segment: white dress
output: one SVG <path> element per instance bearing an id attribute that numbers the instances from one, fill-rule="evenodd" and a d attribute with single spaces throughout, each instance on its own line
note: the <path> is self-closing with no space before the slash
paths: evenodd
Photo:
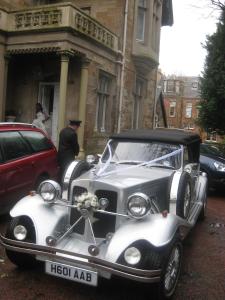
<path id="1" fill-rule="evenodd" d="M 32 125 L 33 125 L 38 128 L 39 128 L 45 132 L 46 133 L 47 133 L 44 123 L 44 122 L 46 118 L 44 114 L 45 113 L 39 112 L 36 115 L 36 119 L 34 119 Z"/>

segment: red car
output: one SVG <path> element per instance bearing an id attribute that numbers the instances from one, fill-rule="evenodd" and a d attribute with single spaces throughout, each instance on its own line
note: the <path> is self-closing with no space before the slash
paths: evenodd
<path id="1" fill-rule="evenodd" d="M 36 188 L 40 182 L 48 178 L 57 179 L 58 172 L 57 151 L 50 139 L 40 130 L 29 124 L 15 123 L 0 123 L 0 214 L 6 213 L 16 200 L 18 200 L 25 195 L 31 190 Z"/>

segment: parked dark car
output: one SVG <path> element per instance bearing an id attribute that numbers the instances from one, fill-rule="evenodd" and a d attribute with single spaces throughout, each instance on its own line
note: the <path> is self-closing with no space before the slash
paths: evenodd
<path id="1" fill-rule="evenodd" d="M 31 190 L 38 186 L 43 180 L 50 178 L 56 179 L 58 171 L 57 158 L 57 152 L 55 147 L 49 138 L 40 130 L 28 124 L 12 123 L 0 123 L 0 214 L 7 212 L 14 202 L 27 194 Z"/>
<path id="2" fill-rule="evenodd" d="M 210 187 L 220 187 L 225 186 L 225 157 L 224 155 L 216 146 L 208 144 L 201 144 L 200 149 L 200 164 L 201 170 L 207 173 L 208 177 L 208 183 Z"/>

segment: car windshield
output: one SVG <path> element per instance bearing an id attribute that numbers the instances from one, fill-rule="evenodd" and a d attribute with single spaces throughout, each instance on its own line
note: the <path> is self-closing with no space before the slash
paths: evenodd
<path id="1" fill-rule="evenodd" d="M 155 142 L 123 141 L 113 140 L 109 143 L 111 150 L 112 155 L 111 159 L 111 163 L 120 164 L 140 164 L 145 162 L 149 162 L 154 161 L 148 165 L 150 166 L 165 167 L 175 169 L 179 169 L 181 166 L 181 152 L 173 154 L 171 153 L 180 149 L 182 146 L 163 143 Z M 107 147 L 102 157 L 102 162 L 106 162 L 110 156 L 108 147 Z M 160 159 L 163 155 L 164 159 Z M 154 162 L 155 159 L 159 159 Z"/>
<path id="2" fill-rule="evenodd" d="M 200 150 L 201 154 L 205 155 L 210 154 L 208 155 L 223 156 L 222 152 L 215 146 L 207 145 L 203 145 L 202 143 Z"/>

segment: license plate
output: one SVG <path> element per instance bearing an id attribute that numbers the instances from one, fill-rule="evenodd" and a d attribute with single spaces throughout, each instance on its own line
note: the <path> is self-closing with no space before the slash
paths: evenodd
<path id="1" fill-rule="evenodd" d="M 46 273 L 54 276 L 59 277 L 78 282 L 81 282 L 89 285 L 96 286 L 97 286 L 98 277 L 97 272 L 87 270 L 76 267 L 65 265 L 64 264 L 47 261 L 45 263 L 45 269 Z"/>

